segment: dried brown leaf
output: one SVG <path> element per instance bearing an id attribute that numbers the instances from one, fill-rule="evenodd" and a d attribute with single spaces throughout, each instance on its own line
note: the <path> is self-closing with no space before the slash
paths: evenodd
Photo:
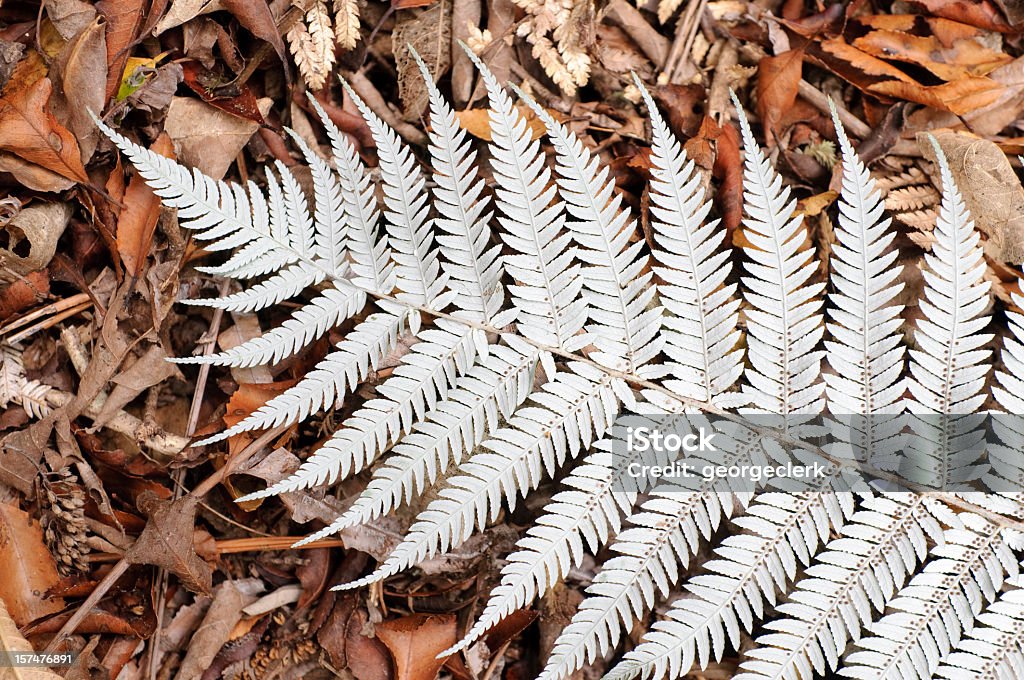
<path id="1" fill-rule="evenodd" d="M 948 131 L 933 131 L 934 135 L 947 158 L 952 174 L 976 225 L 988 238 L 985 244 L 985 252 L 992 260 L 1017 264 L 1024 263 L 1024 190 L 1007 158 L 995 143 L 964 132 Z M 929 140 L 920 136 L 919 144 L 925 156 L 934 162 L 935 156 Z"/>
<path id="2" fill-rule="evenodd" d="M 0 581 L 0 601 L 6 604 L 10 616 L 20 628 L 36 619 L 59 611 L 64 607 L 61 598 L 43 599 L 42 595 L 60 581 L 54 559 L 44 543 L 40 525 L 30 521 L 28 514 L 14 505 L 0 503 L 0 571 L 4 577 Z"/>
<path id="3" fill-rule="evenodd" d="M 134 174 L 125 192 L 123 202 L 124 206 L 118 217 L 116 232 L 117 246 L 118 253 L 128 275 L 134 278 L 140 274 L 151 245 L 160 212 L 160 199 L 149 187 L 140 175 Z M 163 132 L 151 146 L 149 150 L 171 159 L 175 158 L 172 142 L 167 134 Z"/>
<path id="4" fill-rule="evenodd" d="M 190 494 L 172 501 L 161 501 L 151 491 L 140 496 L 137 505 L 149 518 L 145 528 L 137 540 L 125 554 L 125 559 L 132 564 L 149 564 L 162 567 L 178 577 L 187 588 L 193 592 L 208 593 L 212 585 L 212 568 L 196 554 L 194 547 L 194 531 L 196 508 L 199 500 Z"/>
<path id="5" fill-rule="evenodd" d="M 446 73 L 451 63 L 451 38 L 452 0 L 439 0 L 427 9 L 402 11 L 399 15 L 392 36 L 392 43 L 396 64 L 399 95 L 402 102 L 404 119 L 417 122 L 427 108 L 428 96 L 419 69 L 409 50 L 410 45 L 419 53 L 435 81 Z"/>
<path id="6" fill-rule="evenodd" d="M 89 181 L 82 163 L 79 146 L 71 132 L 59 123 L 46 107 L 52 92 L 52 84 L 49 78 L 41 78 L 30 86 L 19 89 L 0 98 L 0 150 L 13 154 L 23 160 L 69 179 L 79 182 Z"/>
<path id="7" fill-rule="evenodd" d="M 785 111 L 789 110 L 795 103 L 802 72 L 803 50 L 789 50 L 774 57 L 768 56 L 761 59 L 758 68 L 757 91 L 758 98 L 757 103 L 758 112 L 761 118 L 767 145 L 772 145 L 778 123 Z"/>

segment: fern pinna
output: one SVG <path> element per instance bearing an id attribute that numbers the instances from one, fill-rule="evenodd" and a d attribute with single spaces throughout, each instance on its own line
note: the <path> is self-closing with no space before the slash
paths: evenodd
<path id="1" fill-rule="evenodd" d="M 942 203 L 909 357 L 904 347 L 900 269 L 879 193 L 834 114 L 842 161 L 842 189 L 827 282 L 818 279 L 814 250 L 790 192 L 757 146 L 742 108 L 734 102 L 745 152 L 743 253 L 731 252 L 694 167 L 637 78 L 651 126 L 650 243 L 641 236 L 606 169 L 566 125 L 516 90 L 545 126 L 555 155 L 551 166 L 510 92 L 470 53 L 481 73 L 489 104 L 491 189 L 477 171 L 477 151 L 429 74 L 429 172 L 399 137 L 349 89 L 376 142 L 380 179 L 376 185 L 355 148 L 313 101 L 330 142 L 330 162 L 292 134 L 312 173 L 312 206 L 287 166 L 267 168 L 264 188 L 213 181 L 101 127 L 208 251 L 234 251 L 205 273 L 256 282 L 238 294 L 190 303 L 248 313 L 304 295 L 289 319 L 265 334 L 223 352 L 176 361 L 240 367 L 279 362 L 347 321 L 352 330 L 300 381 L 206 444 L 243 432 L 297 422 L 347 400 L 400 342 L 410 347 L 394 368 L 289 477 L 240 501 L 328 484 L 366 469 L 369 481 L 336 521 L 302 541 L 310 542 L 410 505 L 419 513 L 392 553 L 369 574 L 336 588 L 352 588 L 380 581 L 459 545 L 556 474 L 559 488 L 505 560 L 498 583 L 449 655 L 465 650 L 502 619 L 544 595 L 589 553 L 607 555 L 573 619 L 556 640 L 541 676 L 557 680 L 620 649 L 608 678 L 678 676 L 719 659 L 749 636 L 739 672 L 742 678 L 1015 677 L 1024 662 L 1024 631 L 1015 524 L 1021 513 L 1021 426 L 1010 416 L 1024 409 L 1024 320 L 1013 311 L 990 396 L 1005 413 L 986 419 L 991 306 L 977 234 L 937 144 Z M 719 428 L 716 449 L 690 458 L 715 466 L 763 465 L 789 458 L 825 466 L 826 474 L 805 480 L 781 477 L 743 486 L 712 477 L 651 479 L 628 472 L 643 456 L 628 444 L 631 417 Z M 666 597 L 667 607 L 638 642 L 623 651 L 623 633 Z M 983 451 L 986 427 L 997 441 Z M 669 464 L 667 452 L 644 461 Z M 703 549 L 715 556 L 695 564 Z"/>

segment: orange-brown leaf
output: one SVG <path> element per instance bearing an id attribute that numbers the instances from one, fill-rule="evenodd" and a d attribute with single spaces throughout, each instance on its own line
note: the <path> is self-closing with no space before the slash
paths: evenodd
<path id="1" fill-rule="evenodd" d="M 458 110 L 456 115 L 460 126 L 473 136 L 485 141 L 491 141 L 492 137 L 489 120 L 489 110 L 485 108 Z M 525 106 L 518 106 L 520 113 L 525 117 L 533 139 L 538 139 L 544 134 L 545 130 L 544 124 L 531 109 Z M 555 112 L 549 111 L 557 119 L 561 118 Z"/>
<path id="2" fill-rule="evenodd" d="M 1003 94 L 1004 86 L 987 77 L 975 77 L 971 76 L 935 86 L 924 86 L 915 82 L 885 81 L 869 86 L 868 90 L 873 93 L 897 99 L 902 99 L 919 103 L 959 115 L 964 115 L 993 103 Z"/>
<path id="3" fill-rule="evenodd" d="M 950 35 L 951 41 L 946 43 L 934 34 L 924 37 L 896 31 L 876 30 L 854 41 L 854 46 L 876 57 L 915 64 L 923 67 L 943 80 L 950 81 L 970 76 L 983 76 L 1013 59 L 1009 55 L 989 49 L 970 37 Z M 943 21 L 943 25 L 952 25 L 956 22 Z"/>
<path id="4" fill-rule="evenodd" d="M 439 653 L 454 645 L 457 640 L 456 619 L 455 615 L 438 615 L 415 614 L 382 623 L 376 626 L 376 636 L 389 648 L 395 663 L 395 680 L 434 680 L 445 661 L 436 659 Z"/>
<path id="5" fill-rule="evenodd" d="M 59 579 L 54 559 L 44 544 L 40 524 L 30 522 L 28 514 L 14 505 L 0 504 L 0 571 L 4 575 L 0 582 L 0 599 L 5 603 L 12 618 L 21 627 L 38 618 L 61 610 L 64 604 L 60 598 L 43 599 L 42 594 L 57 584 Z"/>
<path id="6" fill-rule="evenodd" d="M 138 276 L 149 252 L 160 212 L 160 200 L 149 187 L 140 175 L 136 174 L 132 178 L 124 194 L 124 206 L 119 215 L 116 232 L 117 248 L 120 257 L 129 276 Z M 149 149 L 168 158 L 174 159 L 173 144 L 165 132 L 161 134 Z"/>
<path id="7" fill-rule="evenodd" d="M 784 112 L 793 106 L 798 93 L 798 86 L 801 79 L 803 58 L 803 50 L 789 50 L 773 57 L 767 56 L 762 58 L 758 67 L 757 93 L 758 97 L 757 107 L 763 126 L 767 144 L 772 145 L 778 122 Z"/>
<path id="8" fill-rule="evenodd" d="M 908 82 L 914 82 L 911 77 L 891 64 L 870 55 L 848 43 L 841 37 L 822 41 L 821 47 L 825 52 L 842 61 L 868 76 L 886 77 Z"/>
<path id="9" fill-rule="evenodd" d="M 79 147 L 73 135 L 45 108 L 52 91 L 52 84 L 49 78 L 41 78 L 30 86 L 0 98 L 0 149 L 72 180 L 83 182 L 89 181 L 82 163 Z"/>

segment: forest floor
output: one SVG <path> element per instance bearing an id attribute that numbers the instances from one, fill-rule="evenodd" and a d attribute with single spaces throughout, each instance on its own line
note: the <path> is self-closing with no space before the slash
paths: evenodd
<path id="1" fill-rule="evenodd" d="M 234 500 L 279 478 L 330 432 L 343 410 L 322 413 L 300 425 L 193 448 L 188 443 L 236 423 L 303 375 L 339 336 L 326 336 L 291 360 L 273 366 L 230 370 L 168 363 L 166 359 L 226 349 L 257 336 L 282 316 L 222 313 L 176 301 L 226 294 L 228 285 L 195 269 L 216 259 L 194 242 L 93 123 L 90 110 L 133 141 L 220 179 L 261 182 L 267 163 L 283 162 L 307 189 L 310 176 L 286 126 L 317 150 L 329 145 L 308 98 L 315 97 L 373 165 L 373 138 L 335 76 L 341 77 L 425 159 L 426 93 L 406 44 L 417 47 L 473 137 L 489 138 L 485 99 L 476 71 L 456 43 L 466 41 L 502 81 L 519 84 L 581 137 L 607 164 L 626 204 L 642 212 L 650 166 L 648 120 L 630 73 L 644 80 L 706 180 L 733 247 L 743 246 L 741 151 L 729 91 L 735 91 L 808 222 L 825 270 L 839 176 L 829 96 L 878 183 L 896 225 L 902 261 L 917 263 L 931 244 L 939 196 L 924 132 L 936 132 L 986 245 L 987 277 L 1004 303 L 1019 287 L 1024 250 L 1024 192 L 1016 175 L 1024 141 L 1024 4 L 1015 0 L 918 0 L 832 4 L 810 0 L 651 0 L 638 8 L 627 0 L 334 0 L 219 0 L 16 0 L 0 5 L 0 547 L 0 647 L 76 653 L 74 664 L 52 669 L 64 678 L 86 679 L 354 677 L 358 680 L 526 680 L 535 676 L 554 639 L 570 619 L 599 562 L 590 557 L 550 594 L 496 628 L 469 652 L 431 663 L 471 622 L 512 546 L 556 487 L 549 486 L 455 551 L 367 590 L 332 592 L 329 586 L 361 575 L 392 548 L 414 516 L 408 511 L 293 551 L 290 544 L 333 520 L 366 478 L 269 500 L 238 503 Z M 397 363 L 395 352 L 356 393 L 367 398 Z M 729 656 L 692 677 L 730 678 L 738 660 Z M 905 268 L 906 302 L 917 298 L 921 268 Z M 581 673 L 598 678 L 602 662 Z"/>

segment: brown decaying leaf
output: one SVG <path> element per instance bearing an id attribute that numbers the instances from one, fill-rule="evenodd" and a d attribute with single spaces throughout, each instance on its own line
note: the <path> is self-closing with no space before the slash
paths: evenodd
<path id="1" fill-rule="evenodd" d="M 457 640 L 456 617 L 452 615 L 413 614 L 397 619 L 387 621 L 376 626 L 376 635 L 389 649 L 395 663 L 395 680 L 434 680 L 445 661 L 435 658 L 438 654 L 455 644 Z"/>
<path id="2" fill-rule="evenodd" d="M 235 16 L 242 25 L 257 37 L 272 45 L 281 61 L 286 62 L 286 53 L 283 41 L 278 31 L 276 22 L 270 8 L 270 3 L 265 0 L 221 0 L 225 8 Z"/>
<path id="3" fill-rule="evenodd" d="M 58 123 L 54 116 L 45 108 L 53 90 L 50 78 L 41 78 L 32 85 L 0 98 L 0 150 L 13 154 L 28 162 L 78 182 L 89 182 L 82 162 L 78 143 L 68 129 Z"/>
<path id="4" fill-rule="evenodd" d="M 134 174 L 124 194 L 123 207 L 118 217 L 116 232 L 117 250 L 128 276 L 135 277 L 141 273 L 143 264 L 150 250 L 160 212 L 160 200 L 149 187 L 140 175 Z M 172 141 L 166 133 L 162 133 L 151 145 L 150 150 L 171 159 L 175 158 Z"/>
<path id="5" fill-rule="evenodd" d="M 995 261 L 1017 264 L 1024 263 L 1024 190 L 1007 158 L 995 143 L 967 133 L 946 130 L 932 132 L 946 156 L 954 179 L 975 224 L 988 237 L 985 246 L 985 253 Z M 920 136 L 918 141 L 924 155 L 934 162 L 934 151 L 928 138 Z"/>
<path id="6" fill-rule="evenodd" d="M 0 598 L 0 645 L 8 652 L 31 652 L 35 651 L 32 646 L 19 632 L 17 623 L 9 613 L 4 601 Z M 15 668 L 8 667 L 0 669 L 0 680 L 60 680 L 61 677 L 44 667 L 30 667 Z"/>
<path id="7" fill-rule="evenodd" d="M 258 128 L 258 124 L 220 110 L 198 99 L 175 96 L 171 101 L 165 124 L 165 131 L 178 148 L 181 162 L 198 169 L 214 179 L 222 179 L 238 154 Z M 272 100 L 265 98 L 258 102 L 262 114 L 268 111 Z"/>
<path id="8" fill-rule="evenodd" d="M 767 56 L 761 59 L 758 67 L 757 90 L 757 106 L 762 122 L 767 145 L 772 145 L 777 124 L 784 112 L 791 108 L 796 100 L 802 72 L 803 50 L 796 49 L 787 51 L 774 57 Z"/>
<path id="9" fill-rule="evenodd" d="M 194 530 L 195 516 L 198 499 L 190 494 L 169 502 L 159 500 L 153 493 L 144 493 L 138 500 L 139 509 L 148 515 L 148 521 L 141 535 L 125 554 L 125 559 L 132 564 L 149 564 L 162 567 L 178 577 L 186 588 L 194 592 L 208 593 L 212 585 L 212 569 L 194 550 Z"/>
<path id="10" fill-rule="evenodd" d="M 388 649 L 380 640 L 366 634 L 369 618 L 365 607 L 361 605 L 361 598 L 354 593 L 344 593 L 342 597 L 338 597 L 325 621 L 317 633 L 317 640 L 327 652 L 333 665 L 339 669 L 346 669 L 358 680 L 392 680 L 391 662 L 389 658 Z"/>
<path id="11" fill-rule="evenodd" d="M 54 560 L 44 543 L 40 524 L 31 522 L 28 514 L 14 505 L 0 503 L 0 573 L 4 574 L 0 582 L 0 604 L 4 602 L 11 617 L 20 628 L 40 617 L 60 611 L 64 605 L 60 598 L 44 599 L 43 594 L 59 582 L 59 578 Z"/>
<path id="12" fill-rule="evenodd" d="M 417 122 L 427 108 L 428 96 L 419 69 L 408 48 L 412 46 L 423 59 L 435 81 L 446 73 L 451 63 L 451 28 L 452 0 L 437 0 L 436 4 L 422 10 L 404 11 L 399 14 L 392 36 L 392 43 L 396 64 L 399 95 L 401 99 L 404 119 Z"/>

